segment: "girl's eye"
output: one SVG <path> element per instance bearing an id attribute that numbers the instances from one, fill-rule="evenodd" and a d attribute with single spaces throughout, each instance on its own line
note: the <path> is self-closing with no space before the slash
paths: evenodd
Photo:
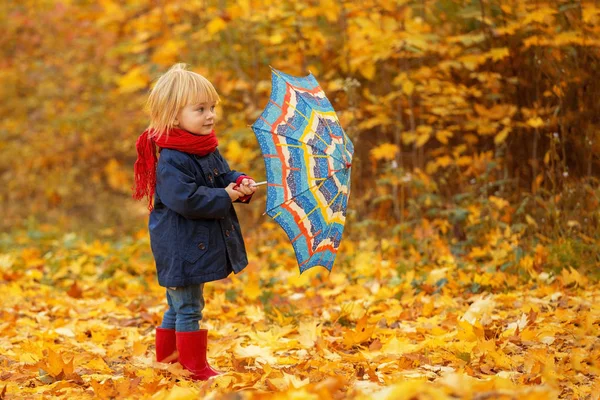
<path id="1" fill-rule="evenodd" d="M 197 109 L 199 110 L 197 111 L 204 112 L 204 108 L 199 108 L 201 109 Z"/>
<path id="2" fill-rule="evenodd" d="M 211 109 L 211 111 L 214 111 L 215 110 L 215 106 L 212 106 Z"/>

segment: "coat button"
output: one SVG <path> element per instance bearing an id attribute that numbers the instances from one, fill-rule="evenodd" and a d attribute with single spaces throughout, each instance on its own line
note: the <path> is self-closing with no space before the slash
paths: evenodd
<path id="1" fill-rule="evenodd" d="M 232 229 L 230 230 L 235 231 L 235 227 L 232 223 L 231 228 Z"/>
<path id="2" fill-rule="evenodd" d="M 204 243 L 202 242 L 198 244 L 198 248 L 201 250 L 204 250 L 206 247 Z"/>
<path id="3" fill-rule="evenodd" d="M 210 174 L 208 175 L 208 179 L 211 183 L 213 180 L 212 174 Z"/>
<path id="4" fill-rule="evenodd" d="M 228 230 L 226 230 L 225 234 L 228 238 L 230 235 L 230 231 Z"/>
<path id="5" fill-rule="evenodd" d="M 218 175 L 218 170 L 219 169 L 215 168 L 214 167 L 213 172 L 215 175 Z"/>

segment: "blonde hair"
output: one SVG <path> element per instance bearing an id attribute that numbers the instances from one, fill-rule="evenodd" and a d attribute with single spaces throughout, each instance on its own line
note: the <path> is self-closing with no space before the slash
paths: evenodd
<path id="1" fill-rule="evenodd" d="M 174 126 L 174 122 L 180 110 L 188 104 L 196 104 L 204 102 L 213 102 L 218 103 L 220 99 L 214 87 L 206 78 L 199 74 L 188 70 L 186 63 L 178 63 L 173 65 L 170 69 L 157 80 L 149 95 L 146 105 L 146 109 L 150 116 L 150 123 L 148 127 L 151 136 L 161 136 Z"/>

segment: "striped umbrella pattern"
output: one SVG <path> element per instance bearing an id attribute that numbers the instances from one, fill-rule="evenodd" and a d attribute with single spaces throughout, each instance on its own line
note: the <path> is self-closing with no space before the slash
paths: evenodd
<path id="1" fill-rule="evenodd" d="M 272 91 L 267 105 L 252 127 L 260 146 L 264 159 L 267 178 L 267 190 L 266 213 L 283 228 L 293 246 L 301 273 L 312 267 L 321 266 L 331 271 L 343 233 L 350 190 L 351 162 L 354 150 L 352 142 L 342 128 L 333 107 L 313 75 L 295 77 L 272 68 Z"/>

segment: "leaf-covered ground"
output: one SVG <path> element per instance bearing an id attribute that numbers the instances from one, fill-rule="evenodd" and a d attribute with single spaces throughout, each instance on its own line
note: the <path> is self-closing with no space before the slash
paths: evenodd
<path id="1" fill-rule="evenodd" d="M 99 232 L 96 240 L 86 240 L 73 234 L 55 234 L 51 229 L 1 236 L 0 273 L 2 300 L 0 307 L 0 399 L 55 398 L 137 398 L 170 399 L 218 398 L 235 391 L 244 399 L 288 398 L 301 399 L 335 399 L 340 398 L 410 399 L 531 399 L 554 398 L 597 399 L 600 392 L 600 287 L 570 268 L 555 274 L 529 269 L 527 282 L 500 269 L 461 263 L 449 254 L 442 254 L 428 267 L 408 268 L 383 249 L 395 243 L 365 240 L 360 242 L 345 241 L 332 274 L 316 269 L 299 276 L 292 253 L 279 228 L 267 223 L 258 231 L 247 234 L 250 264 L 242 274 L 205 285 L 206 305 L 202 327 L 209 329 L 209 357 L 213 366 L 225 373 L 209 382 L 191 382 L 179 364 L 155 363 L 154 328 L 159 325 L 166 306 L 163 289 L 157 285 L 147 235 L 143 230 L 134 237 L 115 238 L 112 231 Z"/>

